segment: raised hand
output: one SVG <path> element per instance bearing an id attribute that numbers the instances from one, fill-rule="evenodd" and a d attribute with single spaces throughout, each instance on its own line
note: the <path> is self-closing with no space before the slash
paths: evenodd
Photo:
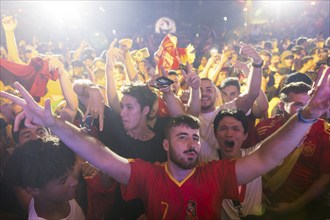
<path id="1" fill-rule="evenodd" d="M 103 95 L 99 87 L 93 86 L 94 87 L 90 87 L 88 92 L 89 96 L 87 107 L 87 109 L 84 115 L 83 121 L 85 121 L 88 115 L 90 115 L 94 118 L 99 118 L 99 128 L 101 132 L 103 130 L 104 120 L 104 113 L 105 103 Z"/>
<path id="2" fill-rule="evenodd" d="M 115 47 L 116 43 L 117 43 L 117 39 L 114 39 L 111 43 L 107 52 L 107 67 L 110 67 L 108 68 L 113 69 L 115 62 L 120 59 L 123 59 L 123 51 L 122 51 L 118 48 Z"/>
<path id="3" fill-rule="evenodd" d="M 16 28 L 17 24 L 17 20 L 12 17 L 14 16 L 6 16 L 2 18 L 2 23 L 5 31 L 14 31 Z"/>
<path id="4" fill-rule="evenodd" d="M 55 120 L 51 110 L 50 99 L 47 99 L 45 103 L 45 107 L 43 107 L 36 102 L 33 98 L 23 86 L 17 82 L 15 82 L 14 85 L 16 89 L 20 92 L 23 98 L 19 98 L 18 96 L 13 95 L 6 92 L 0 92 L 0 96 L 9 99 L 23 108 L 23 112 L 22 112 L 15 117 L 14 131 L 17 131 L 19 129 L 19 125 L 22 120 L 25 119 L 25 126 L 32 128 L 39 126 L 51 127 L 55 122 Z"/>
<path id="5" fill-rule="evenodd" d="M 64 66 L 62 62 L 58 59 L 53 56 L 49 55 L 48 55 L 43 59 L 48 60 L 48 67 L 50 72 L 52 72 L 56 70 L 57 68 L 59 75 L 65 74 L 64 73 Z"/>
<path id="6" fill-rule="evenodd" d="M 241 49 L 240 50 L 240 54 L 244 55 L 250 58 L 252 58 L 253 62 L 257 64 L 260 64 L 262 61 L 262 59 L 258 53 L 255 49 L 255 48 L 250 45 L 246 44 L 241 42 L 240 45 Z"/>
<path id="7" fill-rule="evenodd" d="M 200 85 L 200 78 L 196 72 L 192 69 L 192 65 L 187 62 L 186 66 L 187 68 L 187 74 L 183 69 L 182 72 L 183 76 L 188 85 L 194 89 L 199 89 Z"/>
<path id="8" fill-rule="evenodd" d="M 313 89 L 313 94 L 302 112 L 302 114 L 303 118 L 310 119 L 315 119 L 321 116 L 330 109 L 330 67 L 328 67 L 322 66 L 319 70 L 318 75 L 318 79 L 315 81 L 317 82 Z"/>

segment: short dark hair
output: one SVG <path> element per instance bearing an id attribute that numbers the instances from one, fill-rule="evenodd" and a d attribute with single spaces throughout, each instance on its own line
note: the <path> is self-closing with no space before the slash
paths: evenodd
<path id="1" fill-rule="evenodd" d="M 301 45 L 305 43 L 305 41 L 306 43 L 308 39 L 305 37 L 299 37 L 298 39 L 297 37 L 296 44 L 297 45 Z"/>
<path id="2" fill-rule="evenodd" d="M 210 78 L 204 77 L 200 79 L 202 80 L 200 81 L 206 80 L 204 81 L 209 81 L 213 83 L 213 82 Z"/>
<path id="3" fill-rule="evenodd" d="M 265 50 L 261 50 L 259 53 L 259 55 L 267 56 L 267 57 L 271 58 L 272 56 L 272 55 L 269 51 Z"/>
<path id="4" fill-rule="evenodd" d="M 286 81 L 284 83 L 285 85 L 295 82 L 303 82 L 310 86 L 312 86 L 313 82 L 311 78 L 308 75 L 298 72 L 294 73 L 293 73 L 289 75 L 285 78 L 282 78 Z"/>
<path id="5" fill-rule="evenodd" d="M 150 113 L 153 107 L 153 106 L 158 99 L 158 97 L 156 93 L 148 86 L 146 84 L 138 83 L 128 83 L 121 87 L 121 91 L 123 95 L 129 95 L 135 98 L 140 105 L 141 107 L 141 111 L 145 106 L 149 106 L 150 110 L 147 117 L 149 118 Z"/>
<path id="6" fill-rule="evenodd" d="M 169 138 L 169 136 L 170 130 L 174 127 L 181 126 L 179 125 L 184 125 L 190 128 L 194 129 L 198 129 L 200 128 L 200 124 L 199 119 L 191 115 L 185 114 L 181 114 L 183 115 L 178 115 L 174 117 L 171 118 L 165 127 L 164 132 L 165 138 Z"/>
<path id="7" fill-rule="evenodd" d="M 244 130 L 245 135 L 248 131 L 248 120 L 245 114 L 246 113 L 241 110 L 237 109 L 221 109 L 217 114 L 213 122 L 214 132 L 215 134 L 216 132 L 220 121 L 225 117 L 232 117 L 241 122 Z"/>
<path id="8" fill-rule="evenodd" d="M 30 140 L 20 147 L 15 149 L 6 166 L 5 171 L 5 178 L 10 185 L 25 188 L 29 187 L 42 188 L 50 181 L 58 179 L 74 168 L 75 162 L 75 155 L 64 143 L 54 136 L 50 136 L 40 139 Z"/>
<path id="9" fill-rule="evenodd" d="M 221 83 L 219 87 L 219 89 L 220 91 L 224 89 L 226 87 L 231 85 L 232 86 L 238 87 L 237 88 L 240 93 L 240 87 L 241 89 L 240 83 L 237 77 L 228 77 L 224 79 Z"/>
<path id="10" fill-rule="evenodd" d="M 170 70 L 168 73 L 168 75 L 170 75 L 179 76 L 177 72 L 174 70 Z"/>
<path id="11" fill-rule="evenodd" d="M 301 94 L 302 93 L 308 93 L 308 92 L 311 88 L 312 87 L 303 82 L 294 82 L 286 85 L 281 89 L 280 94 L 280 100 L 283 102 L 287 102 L 289 101 L 288 96 L 289 93 Z"/>
<path id="12" fill-rule="evenodd" d="M 266 49 L 271 50 L 273 46 L 271 41 L 266 41 L 264 44 L 264 49 Z"/>

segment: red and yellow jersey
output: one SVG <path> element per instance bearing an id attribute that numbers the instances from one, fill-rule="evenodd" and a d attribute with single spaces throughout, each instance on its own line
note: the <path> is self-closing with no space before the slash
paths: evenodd
<path id="1" fill-rule="evenodd" d="M 235 161 L 223 160 L 200 164 L 183 180 L 179 182 L 170 174 L 167 168 L 167 163 L 159 164 L 152 164 L 138 159 L 130 161 L 131 167 L 131 174 L 129 182 L 127 186 L 122 185 L 122 193 L 125 200 L 140 198 L 143 200 L 145 206 L 148 219 L 220 219 L 221 207 L 222 199 L 226 198 L 231 199 L 239 199 L 235 168 Z"/>
<path id="2" fill-rule="evenodd" d="M 320 118 L 316 123 L 314 123 L 305 137 L 301 145 L 302 151 L 297 161 L 293 167 L 287 179 L 277 191 L 272 195 L 268 195 L 273 202 L 284 202 L 282 201 L 290 202 L 296 199 L 304 192 L 319 178 L 321 174 L 330 174 L 330 124 Z M 259 123 L 256 128 L 257 136 L 260 141 L 266 138 L 276 131 L 280 127 L 286 122 L 282 116 L 275 116 L 275 117 L 267 119 Z M 277 146 L 281 148 L 286 146 Z"/>

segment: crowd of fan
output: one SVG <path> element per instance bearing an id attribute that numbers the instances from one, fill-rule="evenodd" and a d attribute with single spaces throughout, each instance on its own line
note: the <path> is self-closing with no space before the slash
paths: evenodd
<path id="1" fill-rule="evenodd" d="M 330 37 L 324 38 L 320 36 L 313 38 L 301 37 L 283 40 L 265 39 L 252 45 L 248 42 L 240 43 L 238 39 L 214 45 L 213 37 L 209 36 L 201 42 L 196 38 L 192 40 L 178 37 L 179 45 L 187 46 L 190 42 L 195 48 L 196 60 L 192 63 L 181 63 L 180 69 L 166 70 L 158 66 L 156 54 L 162 46 L 161 41 L 167 35 L 149 36 L 143 40 L 114 39 L 109 47 L 100 52 L 83 39 L 78 48 L 62 48 L 36 42 L 30 43 L 23 41 L 16 43 L 14 32 L 18 22 L 11 17 L 3 17 L 2 22 L 6 37 L 6 46 L 1 47 L 1 91 L 19 95 L 9 78 L 4 78 L 15 72 L 10 65 L 14 62 L 17 73 L 22 68 L 37 62 L 39 57 L 46 61 L 48 70 L 52 75 L 47 77 L 46 89 L 44 95 L 36 92 L 34 98 L 43 106 L 50 97 L 52 110 L 63 120 L 68 121 L 85 130 L 86 134 L 97 138 L 117 154 L 126 158 L 138 158 L 153 162 L 166 162 L 166 154 L 162 146 L 164 137 L 163 130 L 170 118 L 182 114 L 190 114 L 201 119 L 201 152 L 199 156 L 200 162 L 243 157 L 258 148 L 258 144 L 280 128 L 298 109 L 306 104 L 310 94 L 321 73 L 320 68 L 330 65 Z M 285 175 L 276 169 L 247 186 L 242 202 L 243 216 L 252 215 L 267 219 L 329 219 L 330 129 L 329 122 L 330 114 L 328 110 L 313 126 L 304 140 L 300 152 L 290 154 L 280 167 L 287 165 L 291 167 Z M 12 131 L 15 118 L 22 109 L 16 104 L 2 97 L 0 102 L 1 128 L 1 217 L 19 219 L 31 216 L 31 197 L 38 205 L 33 188 L 41 187 L 37 181 L 54 180 L 59 176 L 50 177 L 46 174 L 25 174 L 26 181 L 18 178 L 18 169 L 24 170 L 24 165 L 16 165 L 12 158 L 16 151 L 31 141 L 51 134 L 47 128 L 40 127 L 33 129 L 25 127 L 22 122 L 17 132 Z M 67 166 L 73 167 L 78 180 L 76 199 L 83 212 L 87 219 L 129 219 L 145 218 L 142 201 L 124 202 L 117 182 L 78 156 L 75 166 L 69 161 Z M 240 109 L 247 116 L 248 124 L 242 123 L 246 137 L 222 136 L 218 127 L 224 119 L 216 115 L 221 111 L 224 117 L 235 113 L 225 113 L 226 108 Z M 223 211 L 222 219 L 243 219 L 232 200 L 222 202 Z M 169 86 L 157 88 L 156 79 L 161 76 L 166 76 L 174 82 Z M 24 85 L 24 80 L 35 80 L 22 75 L 15 75 L 14 80 Z M 37 155 L 39 153 L 27 148 L 26 151 Z M 32 94 L 33 82 L 27 90 Z M 271 176 L 278 171 L 281 178 Z M 238 152 L 226 149 L 232 149 L 238 146 Z M 261 73 L 257 74 L 256 69 L 261 67 Z M 15 160 L 24 160 L 17 155 Z M 35 160 L 46 161 L 35 156 Z M 32 180 L 38 176 L 43 180 Z M 53 77 L 53 72 L 57 72 L 57 77 Z M 262 191 L 265 197 L 261 199 Z M 66 160 L 73 160 L 68 156 Z"/>

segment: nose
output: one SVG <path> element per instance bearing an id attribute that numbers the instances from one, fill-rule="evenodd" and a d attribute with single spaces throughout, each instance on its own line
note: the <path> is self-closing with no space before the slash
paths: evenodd
<path id="1" fill-rule="evenodd" d="M 125 106 L 124 108 L 123 106 L 120 112 L 120 116 L 122 117 L 126 115 L 127 113 Z"/>
<path id="2" fill-rule="evenodd" d="M 229 137 L 233 136 L 233 130 L 231 129 L 227 129 L 226 132 L 226 136 Z"/>

